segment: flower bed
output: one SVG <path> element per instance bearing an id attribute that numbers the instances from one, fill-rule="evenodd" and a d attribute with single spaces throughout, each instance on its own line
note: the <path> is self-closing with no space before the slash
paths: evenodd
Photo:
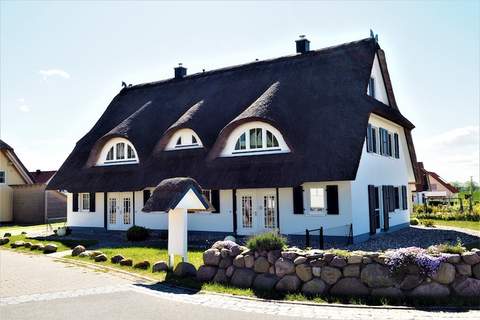
<path id="1" fill-rule="evenodd" d="M 476 250 L 457 254 L 449 254 L 438 252 L 436 248 L 424 249 L 412 247 L 384 252 L 350 252 L 311 250 L 306 251 L 295 248 L 286 248 L 282 250 L 251 250 L 231 242 L 219 241 L 203 253 L 203 264 L 197 271 L 197 280 L 204 282 L 213 282 L 227 284 L 242 288 L 251 288 L 258 291 L 269 292 L 293 293 L 298 292 L 311 296 L 323 296 L 327 295 L 342 296 L 380 296 L 392 298 L 413 297 L 445 297 L 449 296 L 472 297 L 480 297 L 480 251 Z"/>

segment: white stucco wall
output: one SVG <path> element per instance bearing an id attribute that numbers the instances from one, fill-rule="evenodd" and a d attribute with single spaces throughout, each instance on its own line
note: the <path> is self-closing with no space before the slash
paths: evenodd
<path id="1" fill-rule="evenodd" d="M 354 235 L 364 234 L 369 232 L 368 185 L 383 186 L 381 185 L 407 186 L 407 199 L 411 199 L 411 192 L 409 187 L 409 183 L 414 181 L 413 172 L 404 131 L 402 127 L 387 120 L 372 114 L 368 122 L 374 126 L 384 128 L 391 132 L 399 134 L 399 146 L 400 158 L 388 157 L 366 152 L 366 144 L 364 143 L 363 149 L 359 166 L 357 173 L 356 180 L 351 183 L 352 189 L 352 211 L 354 230 Z M 397 209 L 394 213 L 390 213 L 390 229 L 396 225 L 409 222 L 409 209 L 405 210 Z M 409 208 L 412 201 L 407 201 Z"/>
<path id="2" fill-rule="evenodd" d="M 304 194 L 304 214 L 293 214 L 293 188 L 279 188 L 280 226 L 281 233 L 288 234 L 305 235 L 305 229 L 316 229 L 324 226 L 324 235 L 346 236 L 345 232 L 348 231 L 346 225 L 351 223 L 352 219 L 351 214 L 351 194 L 349 181 L 334 181 L 330 182 L 311 182 L 303 184 Z M 323 188 L 326 190 L 326 185 L 338 185 L 339 215 L 330 215 L 325 212 L 319 213 L 310 212 L 310 188 Z"/>
<path id="3" fill-rule="evenodd" d="M 382 74 L 379 63 L 377 54 L 376 53 L 371 73 L 371 77 L 374 78 L 375 86 L 375 99 L 376 99 L 382 102 L 387 105 L 389 105 L 387 94 Z M 367 88 L 367 92 L 368 94 L 368 90 Z"/>
<path id="4" fill-rule="evenodd" d="M 67 193 L 67 225 L 73 227 L 97 227 L 104 228 L 104 193 L 96 193 L 95 205 L 96 212 L 86 212 L 82 211 L 74 212 L 72 210 L 72 193 Z"/>

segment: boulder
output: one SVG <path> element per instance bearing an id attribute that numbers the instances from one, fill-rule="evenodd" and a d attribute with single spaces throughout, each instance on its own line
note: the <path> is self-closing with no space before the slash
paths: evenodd
<path id="1" fill-rule="evenodd" d="M 465 252 L 463 253 L 462 254 L 462 258 L 464 262 L 470 265 L 474 265 L 480 263 L 480 256 L 475 252 Z"/>
<path id="2" fill-rule="evenodd" d="M 32 242 L 25 242 L 24 247 L 26 248 L 30 248 L 32 246 Z"/>
<path id="3" fill-rule="evenodd" d="M 460 277 L 452 284 L 452 288 L 455 293 L 459 296 L 464 297 L 480 297 L 480 280 L 472 278 L 466 277 Z"/>
<path id="4" fill-rule="evenodd" d="M 102 254 L 95 256 L 94 261 L 97 262 L 103 262 L 108 260 L 107 256 L 105 254 Z"/>
<path id="5" fill-rule="evenodd" d="M 131 259 L 124 259 L 122 260 L 118 263 L 122 266 L 132 266 L 133 264 L 133 260 Z"/>
<path id="6" fill-rule="evenodd" d="M 196 269 L 193 264 L 186 262 L 181 262 L 179 263 L 178 263 L 174 270 L 174 274 L 179 277 L 196 277 Z"/>
<path id="7" fill-rule="evenodd" d="M 32 250 L 38 250 L 39 246 L 38 242 L 36 245 L 35 243 L 30 246 L 30 250 L 34 251 Z"/>
<path id="8" fill-rule="evenodd" d="M 58 247 L 54 244 L 48 244 L 44 246 L 43 252 L 46 254 L 53 253 L 57 251 Z"/>
<path id="9" fill-rule="evenodd" d="M 253 284 L 253 288 L 260 291 L 269 292 L 273 290 L 278 281 L 278 277 L 274 275 L 270 274 L 261 274 L 257 276 L 256 276 L 254 281 Z"/>
<path id="10" fill-rule="evenodd" d="M 226 270 L 224 269 L 218 269 L 214 277 L 213 278 L 213 282 L 218 283 L 227 283 L 228 281 L 228 279 L 226 275 Z"/>
<path id="11" fill-rule="evenodd" d="M 152 267 L 152 272 L 162 272 L 162 271 L 166 272 L 168 269 L 168 264 L 164 261 L 157 261 L 159 262 L 155 262 Z"/>
<path id="12" fill-rule="evenodd" d="M 283 251 L 285 252 L 281 252 L 281 257 L 285 259 L 289 260 L 293 262 L 298 256 L 298 253 L 294 251 Z"/>
<path id="13" fill-rule="evenodd" d="M 322 276 L 321 275 L 321 267 L 315 267 L 317 266 L 313 267 L 312 268 L 312 272 L 313 276 L 318 277 Z"/>
<path id="14" fill-rule="evenodd" d="M 244 255 L 244 262 L 245 268 L 253 268 L 255 259 L 254 256 L 255 255 L 250 254 L 248 255 Z"/>
<path id="15" fill-rule="evenodd" d="M 37 250 L 42 251 L 44 250 L 45 246 L 46 245 L 40 244 L 38 244 L 38 246 Z"/>
<path id="16" fill-rule="evenodd" d="M 85 257 L 89 257 L 89 253 L 87 252 L 83 252 L 79 254 L 78 257 L 84 258 Z M 31 250 L 33 247 L 32 245 L 32 247 Z"/>
<path id="17" fill-rule="evenodd" d="M 275 263 L 275 267 L 276 275 L 281 278 L 285 275 L 294 273 L 295 271 L 295 267 L 294 263 L 290 260 L 286 258 L 283 257 L 283 253 L 282 252 L 282 257 L 278 259 Z"/>
<path id="18" fill-rule="evenodd" d="M 231 264 L 232 266 L 233 258 L 234 257 L 228 256 L 221 258 L 219 265 L 219 268 L 224 269 L 228 268 Z"/>
<path id="19" fill-rule="evenodd" d="M 275 263 L 277 259 L 281 257 L 281 250 L 272 250 L 268 252 L 267 257 L 268 261 L 270 264 L 274 264 Z"/>
<path id="20" fill-rule="evenodd" d="M 94 257 L 98 255 L 103 254 L 103 252 L 99 251 L 91 251 L 90 253 L 90 257 L 94 258 Z"/>
<path id="21" fill-rule="evenodd" d="M 235 266 L 231 265 L 233 266 L 229 266 L 226 270 L 226 275 L 228 278 L 232 277 L 233 274 L 235 270 Z"/>
<path id="22" fill-rule="evenodd" d="M 268 272 L 270 274 L 274 275 L 276 274 L 274 265 L 270 265 Z"/>
<path id="23" fill-rule="evenodd" d="M 347 265 L 345 258 L 339 256 L 335 256 L 328 265 L 335 267 L 342 268 Z"/>
<path id="24" fill-rule="evenodd" d="M 480 264 L 477 264 L 472 267 L 472 271 L 473 277 L 478 278 L 476 279 L 480 279 Z"/>
<path id="25" fill-rule="evenodd" d="M 11 233 L 7 232 L 3 234 L 5 235 L 2 237 L 7 237 L 5 238 L 10 237 L 11 237 Z"/>
<path id="26" fill-rule="evenodd" d="M 303 285 L 301 289 L 302 293 L 308 296 L 316 296 L 324 294 L 327 288 L 327 286 L 324 281 L 318 278 L 315 278 L 311 280 L 303 284 Z"/>
<path id="27" fill-rule="evenodd" d="M 373 258 L 373 260 L 379 264 L 381 265 L 385 265 L 388 258 L 384 255 L 380 255 Z"/>
<path id="28" fill-rule="evenodd" d="M 347 259 L 348 264 L 358 264 L 362 263 L 363 257 L 362 255 L 356 254 L 351 254 Z"/>
<path id="29" fill-rule="evenodd" d="M 454 267 L 456 268 L 456 272 L 461 275 L 466 276 L 471 276 L 472 274 L 472 266 L 467 264 L 458 264 Z"/>
<path id="30" fill-rule="evenodd" d="M 294 264 L 297 265 L 299 265 L 305 263 L 307 260 L 307 258 L 302 256 L 297 257 L 294 261 Z"/>
<path id="31" fill-rule="evenodd" d="M 220 253 L 222 258 L 229 257 L 231 253 L 231 250 L 226 248 L 222 248 L 224 249 L 221 249 Z"/>
<path id="32" fill-rule="evenodd" d="M 311 267 L 306 264 L 300 264 L 296 266 L 295 270 L 296 274 L 303 282 L 307 282 L 311 280 L 313 278 L 312 269 Z"/>
<path id="33" fill-rule="evenodd" d="M 432 298 L 445 297 L 449 296 L 450 292 L 448 286 L 440 284 L 436 282 L 432 282 L 428 283 L 424 283 L 418 286 L 411 291 L 410 296 L 415 297 L 423 297 Z"/>
<path id="34" fill-rule="evenodd" d="M 4 237 L 0 238 L 0 245 L 4 245 L 8 243 L 9 243 L 10 239 L 7 237 Z"/>
<path id="35" fill-rule="evenodd" d="M 24 246 L 25 242 L 23 241 L 16 241 L 12 243 L 11 242 L 11 247 L 14 248 L 16 248 Z"/>
<path id="36" fill-rule="evenodd" d="M 460 262 L 461 258 L 462 257 L 458 254 L 450 254 L 449 256 L 448 254 L 447 261 L 449 263 L 456 264 Z"/>
<path id="37" fill-rule="evenodd" d="M 423 281 L 423 280 L 418 274 L 416 275 L 406 275 L 402 282 L 400 284 L 400 288 L 404 290 L 410 290 L 420 285 Z"/>
<path id="38" fill-rule="evenodd" d="M 360 265 L 358 264 L 349 264 L 343 268 L 343 276 L 346 277 L 359 277 L 360 275 Z"/>
<path id="39" fill-rule="evenodd" d="M 357 278 L 341 278 L 330 290 L 331 295 L 343 296 L 365 296 L 369 294 L 369 289 Z"/>
<path id="40" fill-rule="evenodd" d="M 416 275 L 420 273 L 420 268 L 416 265 L 412 264 L 408 264 L 406 270 L 407 268 L 407 273 L 410 274 Z"/>
<path id="41" fill-rule="evenodd" d="M 372 263 L 372 259 L 369 257 L 363 257 L 362 259 L 362 263 L 366 265 L 366 264 L 370 264 Z"/>
<path id="42" fill-rule="evenodd" d="M 81 245 L 78 245 L 74 247 L 72 251 L 72 256 L 77 256 L 81 253 L 86 251 L 85 247 Z"/>
<path id="43" fill-rule="evenodd" d="M 254 271 L 257 273 L 267 273 L 269 270 L 270 265 L 267 259 L 267 258 L 263 257 L 259 257 L 255 260 L 254 267 Z"/>
<path id="44" fill-rule="evenodd" d="M 118 263 L 124 259 L 124 256 L 123 256 L 119 254 L 116 255 L 115 254 L 112 258 L 111 256 L 111 261 L 113 264 L 117 264 Z"/>
<path id="45" fill-rule="evenodd" d="M 322 267 L 327 265 L 326 261 L 324 261 L 320 259 L 315 259 L 317 260 L 313 260 L 309 262 L 310 266 L 315 267 Z"/>
<path id="46" fill-rule="evenodd" d="M 323 258 L 323 260 L 327 262 L 328 263 L 330 263 L 336 255 L 330 252 L 326 252 L 328 253 L 324 253 Z"/>
<path id="47" fill-rule="evenodd" d="M 399 298 L 403 297 L 403 293 L 399 288 L 393 287 L 387 287 L 383 288 L 376 288 L 372 289 L 371 295 L 373 296 L 382 297 L 395 298 Z"/>
<path id="48" fill-rule="evenodd" d="M 301 280 L 295 275 L 286 275 L 278 281 L 275 287 L 277 291 L 284 292 L 297 292 L 300 288 L 301 284 Z"/>
<path id="49" fill-rule="evenodd" d="M 432 277 L 432 279 L 442 284 L 449 284 L 454 281 L 455 277 L 455 272 L 456 274 L 455 268 L 452 264 L 446 263 L 441 263 L 437 271 Z"/>
<path id="50" fill-rule="evenodd" d="M 238 245 L 237 245 L 230 247 L 230 254 L 232 257 L 236 257 L 238 255 L 242 252 L 242 247 Z"/>
<path id="51" fill-rule="evenodd" d="M 231 284 L 238 287 L 243 288 L 247 288 L 251 287 L 251 286 L 256 275 L 256 274 L 253 270 L 245 268 L 239 268 L 235 270 L 231 279 Z"/>
<path id="52" fill-rule="evenodd" d="M 220 262 L 221 256 L 220 251 L 216 249 L 207 249 L 203 254 L 203 260 L 205 265 L 216 266 L 218 266 Z"/>
<path id="53" fill-rule="evenodd" d="M 321 273 L 321 279 L 329 285 L 331 285 L 335 283 L 341 278 L 342 274 L 342 273 L 339 269 L 332 267 L 327 266 L 322 268 Z"/>
<path id="54" fill-rule="evenodd" d="M 198 268 L 196 276 L 197 276 L 197 280 L 201 282 L 206 282 L 211 281 L 217 272 L 217 268 L 212 266 L 209 266 L 203 265 Z"/>
<path id="55" fill-rule="evenodd" d="M 244 268 L 245 266 L 245 260 L 244 256 L 240 254 L 241 255 L 237 255 L 233 260 L 233 265 L 236 267 L 240 268 Z"/>
<path id="56" fill-rule="evenodd" d="M 133 267 L 137 269 L 147 270 L 150 266 L 150 262 L 145 260 L 146 261 L 142 261 L 135 264 L 134 265 Z"/>
<path id="57" fill-rule="evenodd" d="M 362 282 L 366 284 L 371 288 L 386 287 L 394 286 L 394 282 L 387 268 L 378 264 L 369 264 L 363 268 L 360 275 Z"/>

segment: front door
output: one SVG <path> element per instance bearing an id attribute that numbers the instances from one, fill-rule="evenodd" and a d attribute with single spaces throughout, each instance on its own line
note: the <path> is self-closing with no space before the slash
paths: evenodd
<path id="1" fill-rule="evenodd" d="M 277 219 L 276 196 L 274 190 L 265 189 L 260 189 L 258 190 L 253 190 L 237 191 L 237 209 L 238 233 L 241 235 L 251 235 L 273 230 L 277 227 Z"/>
<path id="2" fill-rule="evenodd" d="M 132 226 L 132 195 L 128 193 L 108 193 L 107 204 L 107 210 L 108 230 L 126 230 Z"/>

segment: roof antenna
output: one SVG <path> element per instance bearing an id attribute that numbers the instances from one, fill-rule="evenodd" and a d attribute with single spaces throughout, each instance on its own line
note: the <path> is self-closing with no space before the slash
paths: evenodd
<path id="1" fill-rule="evenodd" d="M 374 34 L 373 30 L 371 28 L 370 30 L 370 38 L 374 39 L 376 43 L 377 42 L 378 44 L 378 34 Z"/>
<path id="2" fill-rule="evenodd" d="M 123 80 L 122 82 L 122 87 L 125 88 L 127 87 L 127 85 Z"/>

